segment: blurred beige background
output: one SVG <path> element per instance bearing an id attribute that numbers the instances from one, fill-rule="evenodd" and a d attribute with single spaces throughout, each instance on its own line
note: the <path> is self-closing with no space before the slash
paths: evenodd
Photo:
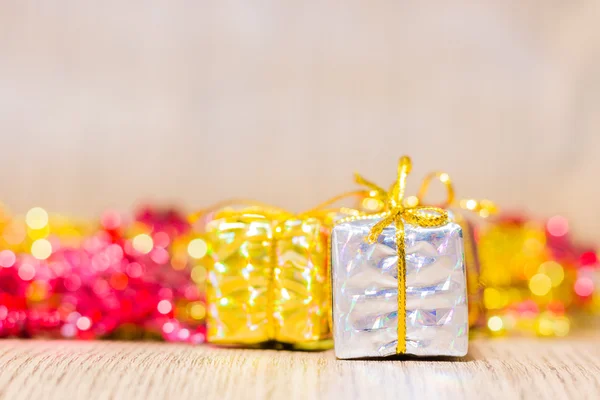
<path id="1" fill-rule="evenodd" d="M 272 0 L 252 2 L 232 1 L 102 1 L 1 2 L 0 21 L 0 166 L 1 200 L 18 213 L 36 205 L 71 215 L 92 216 L 111 206 L 125 211 L 138 199 L 150 199 L 162 204 L 175 203 L 190 209 L 230 196 L 247 196 L 300 210 L 341 191 L 353 188 L 351 173 L 356 170 L 386 185 L 394 178 L 396 160 L 402 153 L 412 154 L 415 164 L 412 188 L 427 170 L 445 168 L 455 179 L 460 195 L 495 199 L 506 209 L 526 209 L 541 217 L 561 213 L 571 218 L 575 232 L 593 241 L 600 223 L 598 178 L 600 138 L 600 2 L 592 0 L 520 2 L 418 2 L 285 2 Z"/>

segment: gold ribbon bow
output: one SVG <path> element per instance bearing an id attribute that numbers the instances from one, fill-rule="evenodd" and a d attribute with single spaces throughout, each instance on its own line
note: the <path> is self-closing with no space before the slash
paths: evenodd
<path id="1" fill-rule="evenodd" d="M 486 199 L 479 200 L 471 198 L 467 198 L 456 201 L 455 191 L 453 183 L 448 173 L 441 171 L 431 171 L 423 180 L 416 196 L 409 196 L 403 200 L 405 206 L 413 207 L 422 204 L 429 204 L 424 200 L 432 181 L 437 180 L 443 185 L 446 190 L 446 197 L 444 201 L 434 206 L 445 209 L 455 206 L 476 213 L 483 219 L 498 213 L 498 208 L 494 202 Z M 369 189 L 363 192 L 363 207 L 369 210 L 368 213 L 373 213 L 385 207 L 388 196 L 388 192 L 376 184 L 366 179 L 358 173 L 355 173 L 355 182 Z M 356 193 L 362 193 L 357 191 Z"/>
<path id="2" fill-rule="evenodd" d="M 406 263 L 405 240 L 405 222 L 414 225 L 424 227 L 436 227 L 441 226 L 449 222 L 447 211 L 439 207 L 427 206 L 407 206 L 403 204 L 405 194 L 407 177 L 411 170 L 412 165 L 409 157 L 405 156 L 400 159 L 398 166 L 398 177 L 396 182 L 392 187 L 387 196 L 386 211 L 380 214 L 381 220 L 373 226 L 366 240 L 370 245 L 375 243 L 385 228 L 393 223 L 396 229 L 395 235 L 398 257 L 397 269 L 398 295 L 398 329 L 397 354 L 406 353 Z M 380 190 L 376 186 L 361 178 L 363 182 L 373 186 L 373 190 Z"/>

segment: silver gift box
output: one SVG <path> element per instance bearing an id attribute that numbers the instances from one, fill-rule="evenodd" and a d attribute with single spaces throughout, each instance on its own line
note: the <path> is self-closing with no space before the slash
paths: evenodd
<path id="1" fill-rule="evenodd" d="M 384 357 L 396 354 L 398 313 L 397 250 L 395 239 L 395 227 L 391 225 L 385 228 L 375 244 L 368 244 L 365 239 L 378 220 L 367 219 L 341 223 L 333 228 L 331 246 L 334 341 L 336 358 L 344 359 L 370 357 Z M 436 228 L 426 228 L 405 224 L 406 274 L 406 354 L 421 356 L 465 356 L 468 349 L 468 313 L 462 230 L 456 223 L 451 222 Z"/>

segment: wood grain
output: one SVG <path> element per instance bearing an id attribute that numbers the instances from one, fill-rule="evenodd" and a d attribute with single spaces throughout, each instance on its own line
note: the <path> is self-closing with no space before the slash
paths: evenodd
<path id="1" fill-rule="evenodd" d="M 518 339 L 479 339 L 473 341 L 469 356 L 460 360 L 437 359 L 433 360 L 353 361 L 337 361 L 332 352 L 297 352 L 266 350 L 221 349 L 213 347 L 158 343 L 109 342 L 28 341 L 10 340 L 0 341 L 0 399 L 178 399 L 298 399 L 367 398 L 372 399 L 429 398 L 450 399 L 598 399 L 600 395 L 600 349 L 597 336 L 560 340 Z"/>

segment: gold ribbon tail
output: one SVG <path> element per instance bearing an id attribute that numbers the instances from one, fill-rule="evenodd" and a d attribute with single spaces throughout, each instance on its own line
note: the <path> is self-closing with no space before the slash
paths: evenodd
<path id="1" fill-rule="evenodd" d="M 354 176 L 355 182 L 359 185 L 364 186 L 369 189 L 369 197 L 384 199 L 388 196 L 386 190 L 369 180 L 365 178 L 361 175 L 359 173 L 355 173 Z"/>

